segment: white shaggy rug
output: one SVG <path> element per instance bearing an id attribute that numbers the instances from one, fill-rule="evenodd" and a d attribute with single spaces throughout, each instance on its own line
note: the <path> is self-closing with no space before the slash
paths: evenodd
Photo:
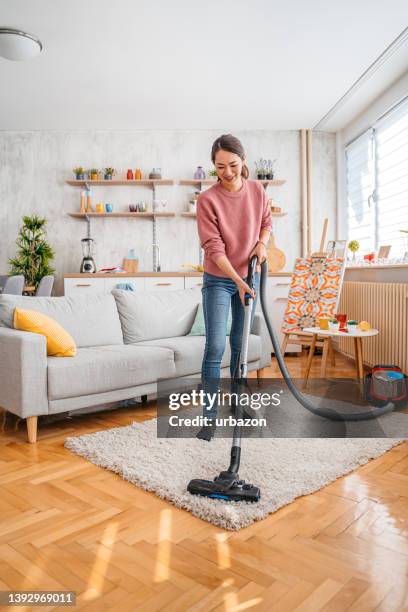
<path id="1" fill-rule="evenodd" d="M 220 471 L 228 468 L 231 439 L 214 439 L 210 443 L 196 439 L 158 439 L 156 435 L 156 418 L 145 422 L 66 439 L 65 446 L 93 463 L 119 474 L 126 480 L 149 491 L 202 519 L 229 530 L 238 530 L 266 517 L 273 512 L 300 496 L 315 492 L 331 482 L 384 453 L 401 442 L 395 439 L 371 439 L 367 438 L 351 439 L 244 439 L 242 443 L 243 450 L 240 473 L 240 477 L 260 487 L 261 499 L 258 503 L 240 502 L 229 502 L 192 495 L 186 491 L 187 484 L 193 478 L 213 479 Z"/>

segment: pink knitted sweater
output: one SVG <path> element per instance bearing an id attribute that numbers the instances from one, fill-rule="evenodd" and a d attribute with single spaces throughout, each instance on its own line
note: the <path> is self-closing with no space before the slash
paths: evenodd
<path id="1" fill-rule="evenodd" d="M 225 273 L 220 270 L 214 261 L 221 255 L 226 255 L 233 267 L 241 277 L 245 277 L 248 269 L 248 260 L 250 253 L 259 239 L 260 233 L 263 228 L 271 229 L 271 216 L 265 191 L 261 183 L 247 179 L 243 179 L 243 187 L 237 192 L 229 192 L 219 183 L 208 189 L 199 196 L 197 203 L 197 219 L 200 242 L 205 254 L 204 261 L 204 270 L 210 274 L 221 277 L 225 277 Z"/>

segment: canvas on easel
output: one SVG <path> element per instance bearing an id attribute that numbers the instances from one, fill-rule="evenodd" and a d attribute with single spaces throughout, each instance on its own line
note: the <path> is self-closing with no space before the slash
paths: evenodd
<path id="1" fill-rule="evenodd" d="M 344 257 L 314 257 L 305 258 L 297 258 L 289 291 L 287 305 L 283 320 L 282 331 L 284 339 L 281 352 L 285 352 L 287 344 L 297 343 L 295 344 L 309 345 L 311 336 L 303 333 L 303 327 L 317 327 L 318 318 L 333 317 L 336 311 L 340 295 L 344 272 Z"/>

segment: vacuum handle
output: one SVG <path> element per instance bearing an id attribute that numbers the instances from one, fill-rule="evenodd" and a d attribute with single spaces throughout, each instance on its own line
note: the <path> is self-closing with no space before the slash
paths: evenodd
<path id="1" fill-rule="evenodd" d="M 249 262 L 247 280 L 247 285 L 252 289 L 254 289 L 254 278 L 256 269 L 257 261 L 258 263 L 258 258 L 255 254 Z"/>

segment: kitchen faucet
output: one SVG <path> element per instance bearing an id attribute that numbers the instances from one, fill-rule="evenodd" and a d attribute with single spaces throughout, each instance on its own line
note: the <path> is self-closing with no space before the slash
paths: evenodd
<path id="1" fill-rule="evenodd" d="M 160 260 L 160 250 L 159 246 L 155 243 L 152 244 L 153 254 L 153 271 L 155 272 L 159 272 L 161 271 Z M 156 264 L 155 261 L 155 252 L 157 249 L 157 255 Z"/>

